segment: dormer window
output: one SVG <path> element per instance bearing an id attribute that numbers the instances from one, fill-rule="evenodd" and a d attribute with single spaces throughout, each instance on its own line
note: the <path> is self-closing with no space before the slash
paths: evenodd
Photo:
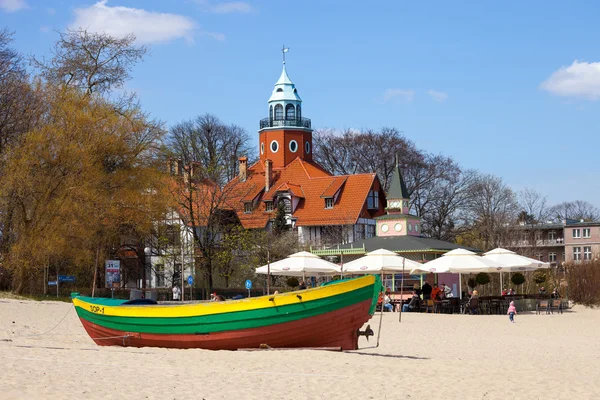
<path id="1" fill-rule="evenodd" d="M 325 208 L 328 209 L 332 209 L 334 205 L 334 199 L 332 198 L 326 198 L 325 201 Z"/>
<path id="2" fill-rule="evenodd" d="M 367 208 L 370 209 L 379 209 L 379 200 L 378 195 L 380 194 L 376 191 L 372 190 L 370 190 L 367 199 Z"/>
<path id="3" fill-rule="evenodd" d="M 278 92 L 283 92 L 283 89 L 281 88 L 279 88 L 275 91 Z"/>
<path id="4" fill-rule="evenodd" d="M 273 201 L 266 201 L 265 204 L 265 208 L 266 212 L 272 212 L 274 209 Z"/>
<path id="5" fill-rule="evenodd" d="M 290 199 L 283 197 L 285 198 L 281 198 L 279 201 L 283 202 L 283 207 L 286 214 L 292 214 L 292 204 Z"/>
<path id="6" fill-rule="evenodd" d="M 244 203 L 244 212 L 247 213 L 251 213 L 252 211 L 252 204 L 251 202 L 248 202 Z"/>

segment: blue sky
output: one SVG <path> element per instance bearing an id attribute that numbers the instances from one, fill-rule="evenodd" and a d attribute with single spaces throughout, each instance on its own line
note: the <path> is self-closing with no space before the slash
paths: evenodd
<path id="1" fill-rule="evenodd" d="M 600 206 L 599 112 L 600 86 L 600 56 L 598 49 L 600 3 L 593 1 L 518 1 L 496 2 L 474 1 L 380 1 L 371 3 L 342 1 L 250 1 L 184 0 L 160 1 L 0 0 L 0 25 L 15 31 L 15 47 L 24 54 L 47 55 L 60 30 L 81 25 L 91 30 L 104 30 L 116 34 L 133 31 L 140 42 L 151 45 L 151 55 L 136 68 L 126 88 L 138 91 L 143 107 L 169 126 L 203 113 L 212 112 L 224 121 L 241 125 L 255 138 L 259 120 L 267 115 L 267 100 L 281 70 L 281 45 L 289 46 L 287 69 L 303 100 L 303 115 L 312 119 L 314 128 L 376 128 L 393 125 L 424 150 L 454 157 L 464 168 L 473 168 L 502 177 L 513 189 L 533 188 L 548 196 L 549 203 L 580 199 Z"/>

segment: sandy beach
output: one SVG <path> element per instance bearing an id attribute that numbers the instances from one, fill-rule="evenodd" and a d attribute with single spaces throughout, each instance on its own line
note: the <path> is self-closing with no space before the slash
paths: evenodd
<path id="1" fill-rule="evenodd" d="M 600 326 L 600 311 L 578 307 L 562 315 L 518 314 L 516 324 L 510 324 L 507 316 L 490 316 L 403 314 L 403 321 L 399 323 L 397 313 L 384 313 L 380 347 L 374 348 L 376 340 L 360 339 L 361 350 L 343 353 L 307 350 L 238 352 L 147 348 L 98 347 L 85 333 L 72 306 L 67 303 L 0 299 L 0 359 L 2 363 L 0 389 L 1 399 L 65 399 L 69 398 L 108 399 L 417 399 L 437 397 L 447 399 L 590 399 L 600 398 L 600 341 L 597 337 Z M 379 320 L 378 315 L 369 322 L 376 332 Z"/>

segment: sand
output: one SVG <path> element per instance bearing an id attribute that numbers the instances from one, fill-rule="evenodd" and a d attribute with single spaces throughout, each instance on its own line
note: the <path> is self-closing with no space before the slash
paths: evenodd
<path id="1" fill-rule="evenodd" d="M 241 399 L 585 399 L 600 398 L 600 311 L 579 307 L 562 315 L 518 314 L 515 324 L 509 324 L 507 316 L 490 316 L 403 314 L 403 322 L 398 323 L 398 313 L 385 313 L 379 348 L 374 348 L 375 340 L 360 339 L 361 350 L 346 353 L 302 350 L 238 352 L 149 348 L 98 347 L 89 339 L 70 304 L 66 303 L 0 299 L 0 398 L 5 399 Z M 379 315 L 369 322 L 377 329 Z M 55 326 L 64 317 L 63 321 L 52 331 L 46 332 Z"/>

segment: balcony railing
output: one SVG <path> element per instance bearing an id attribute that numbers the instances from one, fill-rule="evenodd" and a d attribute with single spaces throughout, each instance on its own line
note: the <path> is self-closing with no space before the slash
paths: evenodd
<path id="1" fill-rule="evenodd" d="M 311 129 L 311 120 L 307 118 L 287 119 L 277 119 L 265 118 L 260 121 L 260 129 L 272 127 L 295 127 L 306 128 Z"/>
<path id="2" fill-rule="evenodd" d="M 564 246 L 564 238 L 558 238 L 556 239 L 531 240 L 519 240 L 515 241 L 513 245 L 518 247 L 539 246 Z"/>

